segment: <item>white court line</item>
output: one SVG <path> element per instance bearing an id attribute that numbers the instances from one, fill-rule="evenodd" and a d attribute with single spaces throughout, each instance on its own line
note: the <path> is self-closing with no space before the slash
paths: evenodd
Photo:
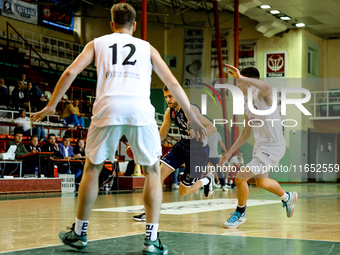
<path id="1" fill-rule="evenodd" d="M 232 232 L 229 234 L 237 234 L 235 235 L 221 234 L 217 234 L 199 233 L 185 232 L 167 231 L 160 231 L 160 233 L 165 232 L 177 233 L 192 234 L 203 235 L 222 236 L 243 237 L 258 238 L 262 238 L 281 239 L 295 240 L 310 241 L 325 242 L 329 242 L 340 243 L 340 241 L 331 241 L 325 240 L 307 239 L 288 238 L 284 237 L 275 237 L 257 236 L 241 236 L 236 233 L 241 234 L 255 232 L 263 231 L 263 229 L 259 229 L 259 230 L 246 231 Z M 273 232 L 278 232 L 278 230 L 266 230 L 264 231 Z M 225 230 L 227 230 L 226 228 Z M 232 230 L 231 228 L 230 230 Z"/>
<path id="2" fill-rule="evenodd" d="M 236 208 L 237 204 L 237 199 L 205 199 L 203 200 L 185 201 L 179 202 L 163 203 L 162 205 L 161 214 L 182 215 L 187 214 L 207 212 L 216 211 L 221 210 L 232 209 Z M 136 205 L 138 206 L 115 207 L 111 208 L 93 209 L 93 211 L 119 212 L 127 212 L 140 213 L 145 211 L 143 205 Z M 247 202 L 247 207 L 263 205 L 278 204 L 282 202 L 279 200 L 261 200 L 249 199 Z"/>

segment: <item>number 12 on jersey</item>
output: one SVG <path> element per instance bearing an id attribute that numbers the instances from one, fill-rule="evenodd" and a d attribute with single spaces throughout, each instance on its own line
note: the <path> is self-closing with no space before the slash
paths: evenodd
<path id="1" fill-rule="evenodd" d="M 123 48 L 128 47 L 130 48 L 130 52 L 123 62 L 122 65 L 135 65 L 135 64 L 137 60 L 131 61 L 129 61 L 131 57 L 132 57 L 136 50 L 136 49 L 135 45 L 131 44 L 127 44 L 123 46 Z M 117 63 L 117 44 L 114 44 L 108 48 L 112 48 L 112 65 L 116 65 Z"/>

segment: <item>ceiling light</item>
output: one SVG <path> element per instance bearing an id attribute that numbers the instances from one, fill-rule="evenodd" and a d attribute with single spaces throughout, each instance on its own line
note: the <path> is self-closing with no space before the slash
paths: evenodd
<path id="1" fill-rule="evenodd" d="M 261 5 L 260 8 L 265 9 L 269 9 L 272 7 L 269 5 L 263 4 L 265 5 Z"/>
<path id="2" fill-rule="evenodd" d="M 283 16 L 281 17 L 280 18 L 280 19 L 285 20 L 291 20 L 291 18 L 287 16 Z"/>
<path id="3" fill-rule="evenodd" d="M 305 27 L 305 24 L 303 23 L 298 23 L 294 25 L 297 27 Z"/>
<path id="4" fill-rule="evenodd" d="M 281 12 L 278 10 L 271 10 L 270 13 L 273 14 L 279 14 Z"/>

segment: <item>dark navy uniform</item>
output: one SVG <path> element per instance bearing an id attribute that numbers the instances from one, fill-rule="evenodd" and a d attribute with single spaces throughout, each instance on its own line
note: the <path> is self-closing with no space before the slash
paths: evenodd
<path id="1" fill-rule="evenodd" d="M 208 164 L 209 160 L 209 148 L 208 144 L 198 141 L 189 134 L 187 129 L 187 125 L 188 121 L 181 107 L 178 112 L 174 108 L 170 108 L 170 117 L 173 122 L 179 127 L 181 138 L 160 161 L 174 170 L 181 166 L 184 162 L 185 166 L 185 170 L 183 175 L 181 179 L 182 184 L 186 186 L 191 186 L 198 180 L 201 175 L 201 171 L 196 171 L 196 167 L 204 167 Z"/>

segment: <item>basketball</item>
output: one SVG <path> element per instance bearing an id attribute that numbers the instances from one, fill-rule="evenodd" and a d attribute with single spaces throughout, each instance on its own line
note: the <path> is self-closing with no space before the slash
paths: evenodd
<path id="1" fill-rule="evenodd" d="M 127 156 L 133 160 L 134 160 L 134 156 L 130 146 L 128 145 L 130 144 L 127 144 L 126 151 Z"/>

